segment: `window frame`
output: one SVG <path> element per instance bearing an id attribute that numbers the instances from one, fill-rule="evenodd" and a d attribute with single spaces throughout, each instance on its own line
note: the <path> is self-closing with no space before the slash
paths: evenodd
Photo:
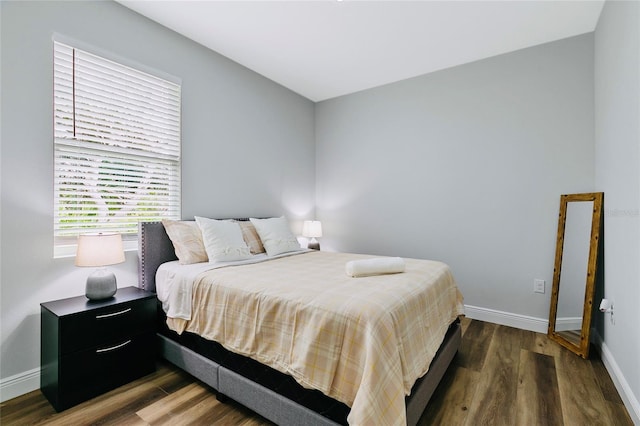
<path id="1" fill-rule="evenodd" d="M 65 257 L 75 255 L 77 236 L 82 233 L 101 232 L 109 232 L 109 225 L 105 218 L 116 218 L 134 192 L 137 203 L 154 192 L 160 191 L 165 193 L 165 200 L 152 203 L 175 201 L 167 207 L 167 214 L 152 215 L 136 220 L 135 215 L 141 213 L 146 209 L 136 204 L 133 216 L 125 214 L 128 224 L 122 226 L 112 225 L 116 232 L 122 232 L 125 250 L 137 250 L 137 229 L 132 232 L 132 222 L 143 220 L 177 219 L 181 218 L 182 202 L 181 177 L 182 159 L 182 83 L 180 79 L 140 64 L 55 33 L 52 44 L 53 62 L 53 144 L 54 180 L 53 227 L 54 257 Z M 118 146 L 121 142 L 126 145 L 119 136 L 108 135 L 115 134 L 115 121 L 106 121 L 106 131 L 95 130 L 95 135 L 101 135 L 105 139 L 93 140 L 89 137 L 76 136 L 76 115 L 75 104 L 77 100 L 75 89 L 71 96 L 73 100 L 73 136 L 70 136 L 68 122 L 61 124 L 59 101 L 60 89 L 55 83 L 60 81 L 57 74 L 61 69 L 55 54 L 60 44 L 65 49 L 74 49 L 82 53 L 114 65 L 119 72 L 127 69 L 131 70 L 131 74 L 144 75 L 154 82 L 156 78 L 172 90 L 167 103 L 173 109 L 167 109 L 167 114 L 173 114 L 170 140 L 163 139 L 164 135 L 154 136 L 154 141 L 150 142 L 144 138 L 156 127 L 145 127 L 137 121 L 130 127 L 121 120 L 116 123 L 128 133 L 133 126 L 142 128 L 143 137 L 133 139 L 132 145 L 136 150 L 128 149 Z M 104 169 L 109 168 L 109 158 L 118 157 L 121 162 L 110 177 L 112 185 L 108 185 L 113 192 L 122 181 L 124 195 L 106 210 L 94 206 L 93 218 L 99 220 L 87 226 L 81 225 L 69 235 L 64 235 L 60 223 L 62 209 L 60 184 L 69 186 L 71 179 L 78 173 L 74 170 L 62 175 L 68 181 L 63 183 L 59 180 L 59 165 L 67 160 L 59 158 L 61 150 L 67 147 L 72 151 L 77 148 L 82 153 L 73 153 L 78 156 L 98 147 L 91 155 L 94 159 L 82 158 L 83 166 L 75 166 L 80 170 L 92 171 L 102 179 Z M 153 175 L 157 164 L 164 168 L 158 189 L 140 186 L 141 182 L 146 179 L 157 181 L 148 177 Z M 105 191 L 94 189 L 84 189 L 89 200 L 97 200 L 93 204 L 104 203 L 112 193 Z M 140 177 L 129 179 L 121 178 L 133 171 L 132 167 L 139 167 Z M 65 70 L 67 76 L 72 75 L 73 85 L 78 77 L 74 57 L 72 71 Z M 89 115 L 89 121 L 97 122 L 101 115 Z M 129 92 L 121 97 L 115 97 L 119 102 L 129 96 Z M 143 112 L 140 121 L 147 121 L 148 115 Z M 150 91 L 153 96 L 159 93 L 153 87 Z M 60 128 L 64 128 L 68 131 L 61 137 Z M 166 113 L 161 119 L 163 126 L 167 116 Z M 135 189 L 144 188 L 141 196 Z M 71 190 L 73 194 L 82 194 L 84 192 Z M 105 83 L 101 80 L 97 84 L 100 88 Z M 107 96 L 111 102 L 112 92 L 108 92 Z M 97 100 L 89 95 L 86 99 L 93 101 Z M 149 169 L 145 163 L 156 164 Z M 80 198 L 80 195 L 72 195 L 71 198 Z M 156 113 L 158 109 L 151 108 L 152 113 Z M 120 219 L 116 219 L 114 223 L 120 223 Z M 145 143 L 143 149 L 138 147 Z M 90 167 L 95 163 L 97 168 Z M 74 216 L 73 210 L 70 216 Z"/>

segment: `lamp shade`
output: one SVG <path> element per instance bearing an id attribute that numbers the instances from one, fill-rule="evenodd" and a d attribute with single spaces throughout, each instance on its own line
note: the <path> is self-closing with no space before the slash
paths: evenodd
<path id="1" fill-rule="evenodd" d="M 77 252 L 75 262 L 75 266 L 98 267 L 121 263 L 125 261 L 122 239 L 121 235 L 116 233 L 101 233 L 97 234 L 83 234 L 78 236 Z"/>
<path id="2" fill-rule="evenodd" d="M 322 226 L 320 221 L 304 221 L 302 235 L 308 238 L 317 238 L 322 237 Z"/>

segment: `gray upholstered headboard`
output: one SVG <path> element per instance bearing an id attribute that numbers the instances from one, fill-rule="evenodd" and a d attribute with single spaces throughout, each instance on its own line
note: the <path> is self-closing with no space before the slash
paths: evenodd
<path id="1" fill-rule="evenodd" d="M 139 268 L 138 287 L 148 291 L 156 292 L 155 277 L 158 267 L 163 263 L 177 259 L 173 245 L 167 234 L 163 225 L 161 222 L 140 222 L 138 232 L 138 254 Z"/>

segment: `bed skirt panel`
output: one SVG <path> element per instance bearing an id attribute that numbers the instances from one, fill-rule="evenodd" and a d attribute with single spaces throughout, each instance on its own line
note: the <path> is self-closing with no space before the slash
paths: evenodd
<path id="1" fill-rule="evenodd" d="M 451 326 L 443 343 L 431 364 L 428 373 L 417 381 L 412 390 L 411 397 L 406 399 L 407 421 L 407 425 L 416 425 L 423 413 L 429 401 L 436 389 L 439 383 L 457 352 L 460 346 L 462 337 L 460 321 L 458 321 Z"/>
<path id="2" fill-rule="evenodd" d="M 172 340 L 161 334 L 157 334 L 159 345 L 159 352 L 161 356 L 183 370 L 196 377 L 203 382 L 217 390 L 219 389 L 219 364 Z"/>
<path id="3" fill-rule="evenodd" d="M 250 408 L 267 419 L 281 426 L 295 426 L 299 425 L 320 426 L 335 426 L 339 424 L 284 397 L 275 392 L 221 366 L 219 373 L 220 392 L 234 400 Z"/>

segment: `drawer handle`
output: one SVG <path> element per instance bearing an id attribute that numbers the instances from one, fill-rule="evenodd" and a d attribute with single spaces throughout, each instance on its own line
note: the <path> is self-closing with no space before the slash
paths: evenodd
<path id="1" fill-rule="evenodd" d="M 123 347 L 131 342 L 131 340 L 128 340 L 118 345 L 111 347 L 102 349 L 98 349 L 97 348 L 96 353 L 102 353 L 111 351 L 116 350 Z"/>
<path id="2" fill-rule="evenodd" d="M 127 308 L 127 309 L 117 312 L 106 314 L 100 315 L 96 315 L 96 319 L 102 319 L 120 315 L 124 314 L 132 310 L 132 308 Z"/>

